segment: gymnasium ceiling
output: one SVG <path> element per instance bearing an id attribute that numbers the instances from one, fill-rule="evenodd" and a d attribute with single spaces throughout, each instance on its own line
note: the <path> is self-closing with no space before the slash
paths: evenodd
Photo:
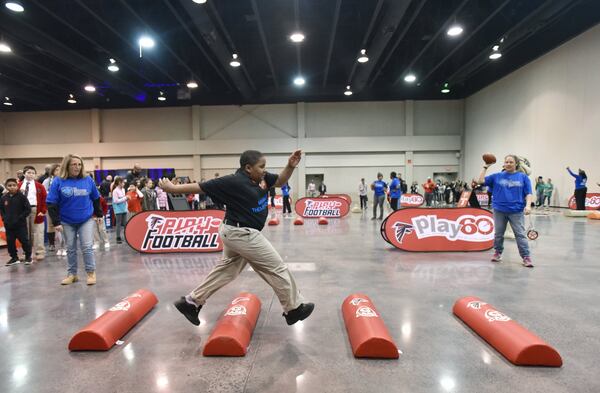
<path id="1" fill-rule="evenodd" d="M 0 52 L 0 99 L 13 105 L 0 105 L 2 111 L 148 107 L 229 104 L 422 99 L 456 99 L 468 96 L 597 24 L 600 20 L 600 0 L 211 0 L 199 5 L 192 0 L 22 0 L 23 12 L 14 12 L 5 7 L 5 0 L 0 7 L 0 42 L 10 47 L 11 53 Z M 156 41 L 154 47 L 140 50 L 138 40 L 144 34 Z M 462 34 L 451 38 L 446 32 L 456 23 L 463 28 Z M 293 43 L 288 36 L 298 31 L 306 36 L 302 43 Z M 237 54 L 242 66 L 235 68 L 230 66 L 233 52 Z M 494 61 L 489 58 L 495 45 L 502 56 Z M 116 73 L 107 70 L 111 57 L 119 68 Z M 295 86 L 293 80 L 300 75 L 306 80 L 304 86 Z M 358 63 L 361 49 L 366 49 L 367 62 Z M 410 84 L 403 79 L 412 73 L 417 79 Z M 194 80 L 199 87 L 189 89 L 186 84 Z M 440 92 L 446 82 L 451 91 L 445 94 Z M 85 85 L 94 85 L 95 92 L 84 91 Z M 71 93 L 76 104 L 67 103 Z M 348 85 L 353 95 L 344 95 Z"/>

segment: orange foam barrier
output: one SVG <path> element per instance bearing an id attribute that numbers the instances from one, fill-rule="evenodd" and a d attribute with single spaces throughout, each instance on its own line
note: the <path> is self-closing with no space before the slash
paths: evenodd
<path id="1" fill-rule="evenodd" d="M 587 217 L 589 219 L 600 220 L 600 211 L 593 211 L 593 212 L 588 214 Z"/>
<path id="2" fill-rule="evenodd" d="M 303 218 L 298 216 L 299 217 L 296 217 L 293 223 L 295 225 L 304 225 L 304 221 Z"/>
<path id="3" fill-rule="evenodd" d="M 354 357 L 379 358 L 384 358 L 395 359 L 399 358 L 399 352 L 385 325 L 383 320 L 369 297 L 359 293 L 348 296 L 344 301 L 342 305 L 342 312 L 349 339 L 352 347 Z"/>
<path id="4" fill-rule="evenodd" d="M 318 222 L 319 225 L 328 225 L 328 222 L 327 218 L 323 217 L 319 217 Z"/>
<path id="5" fill-rule="evenodd" d="M 128 296 L 123 299 L 74 335 L 69 342 L 68 349 L 71 351 L 90 350 L 95 351 L 107 351 L 148 313 L 158 302 L 157 298 L 151 291 L 144 289 L 139 290 Z"/>
<path id="6" fill-rule="evenodd" d="M 261 309 L 261 303 L 259 298 L 251 293 L 243 292 L 238 295 L 230 304 L 218 322 L 211 334 L 203 350 L 203 356 L 245 356 Z"/>
<path id="7" fill-rule="evenodd" d="M 272 226 L 274 225 L 278 225 L 280 222 L 278 218 L 276 217 L 271 218 L 268 222 L 268 225 Z"/>
<path id="8" fill-rule="evenodd" d="M 562 367 L 562 359 L 558 352 L 547 343 L 501 312 L 476 297 L 465 297 L 457 300 L 453 308 L 453 313 L 511 362 L 516 365 Z"/>

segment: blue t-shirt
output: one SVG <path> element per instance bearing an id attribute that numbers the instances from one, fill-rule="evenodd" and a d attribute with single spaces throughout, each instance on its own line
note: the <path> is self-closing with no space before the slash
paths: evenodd
<path id="1" fill-rule="evenodd" d="M 588 177 L 584 178 L 580 175 L 573 173 L 569 168 L 568 171 L 571 175 L 571 176 L 575 177 L 575 189 L 582 189 L 587 187 L 587 178 Z"/>
<path id="2" fill-rule="evenodd" d="M 401 196 L 401 184 L 398 178 L 394 178 L 391 182 L 389 187 L 390 189 L 390 198 L 400 198 Z"/>
<path id="3" fill-rule="evenodd" d="M 532 193 L 531 183 L 529 178 L 522 172 L 509 173 L 505 172 L 499 172 L 485 177 L 484 185 L 491 189 L 492 195 L 492 206 L 494 210 L 506 213 L 518 213 L 524 210 L 526 203 L 526 196 Z"/>
<path id="4" fill-rule="evenodd" d="M 67 178 L 69 179 L 63 179 L 57 176 L 52 183 L 47 198 L 47 204 L 56 204 L 59 209 L 61 223 L 76 224 L 82 223 L 90 219 L 94 213 L 93 201 L 99 198 L 99 193 L 92 179 L 88 176 L 80 179 Z"/>
<path id="5" fill-rule="evenodd" d="M 289 196 L 289 192 L 291 188 L 288 184 L 286 184 L 281 187 L 282 195 L 283 196 Z"/>
<path id="6" fill-rule="evenodd" d="M 373 182 L 374 190 L 374 194 L 376 197 L 381 196 L 385 194 L 385 188 L 387 187 L 387 183 L 381 180 L 377 180 Z"/>

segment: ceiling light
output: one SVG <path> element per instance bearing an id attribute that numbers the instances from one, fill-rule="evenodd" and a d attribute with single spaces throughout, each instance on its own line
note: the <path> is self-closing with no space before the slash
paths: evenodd
<path id="1" fill-rule="evenodd" d="M 303 86 L 305 83 L 305 79 L 303 77 L 299 76 L 294 79 L 293 83 L 298 86 Z"/>
<path id="2" fill-rule="evenodd" d="M 160 94 L 157 99 L 160 101 L 165 101 L 166 99 L 166 97 L 165 97 L 163 92 L 161 90 Z"/>
<path id="3" fill-rule="evenodd" d="M 230 66 L 234 67 L 238 67 L 242 64 L 241 63 L 238 58 L 238 55 L 234 53 L 232 56 L 232 61 L 230 62 Z"/>
<path id="4" fill-rule="evenodd" d="M 198 86 L 198 85 L 195 81 L 191 81 L 187 83 L 187 87 L 191 89 L 193 88 L 197 88 Z"/>
<path id="5" fill-rule="evenodd" d="M 492 49 L 494 50 L 492 51 L 498 51 L 499 49 L 499 45 L 494 45 Z"/>
<path id="6" fill-rule="evenodd" d="M 110 63 L 107 68 L 108 68 L 108 70 L 112 72 L 116 72 L 119 71 L 119 68 L 116 63 L 115 59 L 111 58 L 109 59 Z"/>
<path id="7" fill-rule="evenodd" d="M 0 42 L 0 52 L 4 53 L 8 53 L 12 52 L 12 50 L 9 45 L 3 42 Z"/>
<path id="8" fill-rule="evenodd" d="M 366 54 L 366 49 L 363 49 L 360 51 L 361 55 L 357 60 L 359 63 L 364 63 L 369 61 L 369 59 Z"/>
<path id="9" fill-rule="evenodd" d="M 344 91 L 344 95 L 349 96 L 353 94 L 353 92 L 351 90 L 349 85 L 347 86 L 346 87 L 346 91 Z"/>
<path id="10" fill-rule="evenodd" d="M 5 3 L 6 8 L 7 8 L 12 11 L 17 12 L 22 12 L 24 11 L 24 7 L 18 2 L 12 1 L 10 1 Z"/>
<path id="11" fill-rule="evenodd" d="M 304 41 L 305 37 L 302 33 L 297 32 L 292 34 L 289 37 L 292 42 L 299 43 Z"/>
<path id="12" fill-rule="evenodd" d="M 194 3 L 199 4 L 205 4 L 207 0 L 192 0 Z"/>
<path id="13" fill-rule="evenodd" d="M 90 92 L 95 92 L 96 90 L 96 89 L 93 85 L 89 84 L 84 87 L 84 88 L 85 91 Z"/>
<path id="14" fill-rule="evenodd" d="M 147 36 L 142 36 L 138 41 L 139 46 L 145 48 L 150 48 L 154 47 L 155 43 L 153 39 Z"/>
<path id="15" fill-rule="evenodd" d="M 69 97 L 67 101 L 68 103 L 73 104 L 77 103 L 77 102 L 74 98 L 73 94 L 69 94 Z"/>
<path id="16" fill-rule="evenodd" d="M 404 79 L 405 82 L 411 83 L 415 82 L 417 78 L 416 77 L 414 74 L 409 74 L 405 76 Z"/>
<path id="17" fill-rule="evenodd" d="M 454 37 L 459 35 L 463 32 L 463 28 L 459 25 L 455 24 L 456 25 L 452 25 L 447 31 L 447 35 Z"/>
<path id="18" fill-rule="evenodd" d="M 493 52 L 489 55 L 489 58 L 493 60 L 499 59 L 502 55 L 499 50 L 499 45 L 494 45 L 492 48 Z"/>
<path id="19" fill-rule="evenodd" d="M 5 97 L 5 102 L 2 103 L 7 106 L 11 106 L 14 105 L 10 102 L 10 98 L 9 97 Z"/>
<path id="20" fill-rule="evenodd" d="M 441 88 L 441 93 L 446 94 L 450 93 L 450 91 L 448 83 L 444 83 L 442 90 Z"/>

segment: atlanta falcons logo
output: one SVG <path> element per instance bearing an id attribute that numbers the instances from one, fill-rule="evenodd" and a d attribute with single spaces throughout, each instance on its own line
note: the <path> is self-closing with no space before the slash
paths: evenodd
<path id="1" fill-rule="evenodd" d="M 397 222 L 393 224 L 393 228 L 395 229 L 395 235 L 397 240 L 401 245 L 403 239 L 405 235 L 413 232 L 413 226 L 410 224 L 402 222 Z"/>
<path id="2" fill-rule="evenodd" d="M 162 223 L 160 222 L 164 221 L 164 217 L 153 214 L 146 218 L 146 220 L 148 223 L 148 227 L 152 230 L 156 228 L 157 224 Z"/>

